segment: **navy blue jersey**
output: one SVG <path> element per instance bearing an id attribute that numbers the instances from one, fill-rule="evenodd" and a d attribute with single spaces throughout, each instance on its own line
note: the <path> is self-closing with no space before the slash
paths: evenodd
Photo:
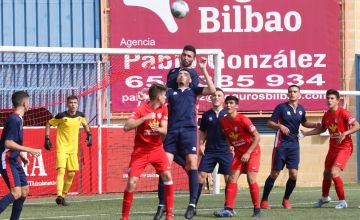
<path id="1" fill-rule="evenodd" d="M 0 144 L 0 152 L 2 156 L 2 160 L 6 156 L 7 156 L 11 159 L 17 160 L 20 153 L 19 151 L 15 151 L 5 148 L 5 141 L 7 140 L 11 140 L 15 142 L 20 145 L 23 145 L 23 123 L 22 119 L 18 114 L 14 113 L 12 113 L 7 119 L 4 128 L 2 132 Z"/>
<path id="2" fill-rule="evenodd" d="M 172 89 L 168 89 L 167 92 L 169 114 L 168 129 L 169 130 L 175 129 L 183 127 L 196 127 L 196 117 L 197 113 L 196 109 L 197 97 L 198 95 L 202 94 L 204 87 L 196 87 L 194 88 L 187 88 L 183 90 L 179 89 L 174 90 Z"/>
<path id="3" fill-rule="evenodd" d="M 211 109 L 203 113 L 200 125 L 200 130 L 207 133 L 206 137 L 205 152 L 227 152 L 228 150 L 228 146 L 226 141 L 226 137 L 222 130 L 220 123 L 220 120 L 227 114 L 227 110 L 223 109 L 222 109 L 217 116 L 216 112 L 212 109 Z"/>
<path id="4" fill-rule="evenodd" d="M 306 117 L 306 113 L 305 110 L 302 105 L 298 104 L 296 108 L 293 108 L 288 102 L 277 105 L 270 119 L 272 121 L 276 123 L 279 123 L 287 127 L 290 131 L 289 135 L 286 135 L 282 134 L 280 130 L 278 130 L 276 136 L 276 140 L 285 141 L 291 141 L 298 140 L 298 135 L 300 124 L 305 122 L 307 121 Z"/>
<path id="5" fill-rule="evenodd" d="M 167 76 L 167 80 L 166 85 L 168 88 L 174 89 L 174 90 L 178 88 L 177 79 L 178 74 L 181 67 L 177 67 L 179 68 L 174 68 L 170 70 Z M 187 68 L 188 72 L 189 71 L 192 81 L 189 86 L 190 87 L 197 87 L 199 83 L 199 78 L 198 74 L 195 69 L 193 69 Z"/>

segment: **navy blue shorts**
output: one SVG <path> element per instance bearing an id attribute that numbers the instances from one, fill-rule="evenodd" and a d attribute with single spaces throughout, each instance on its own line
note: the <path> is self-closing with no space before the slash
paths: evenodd
<path id="1" fill-rule="evenodd" d="M 6 169 L 0 169 L 1 176 L 2 176 L 8 188 L 19 187 L 27 186 L 28 184 L 26 175 L 22 167 L 19 163 L 11 163 L 11 162 L 6 164 Z"/>
<path id="2" fill-rule="evenodd" d="M 280 143 L 280 145 L 274 148 L 272 158 L 272 170 L 281 170 L 284 168 L 285 164 L 288 169 L 298 169 L 300 160 L 300 156 L 299 145 L 298 141 L 293 141 L 295 142 L 286 142 Z"/>
<path id="3" fill-rule="evenodd" d="M 182 156 L 190 154 L 197 154 L 197 132 L 196 127 L 191 127 L 187 128 L 184 128 L 176 129 L 168 131 L 164 141 L 164 148 L 166 152 L 176 155 L 175 154 L 183 155 Z"/>
<path id="4" fill-rule="evenodd" d="M 209 173 L 213 172 L 214 168 L 215 168 L 216 164 L 219 164 L 219 168 L 218 173 L 225 175 L 228 175 L 230 171 L 230 167 L 233 157 L 234 156 L 230 153 L 213 153 L 205 152 L 205 154 L 202 158 L 198 169 L 199 171 Z"/>

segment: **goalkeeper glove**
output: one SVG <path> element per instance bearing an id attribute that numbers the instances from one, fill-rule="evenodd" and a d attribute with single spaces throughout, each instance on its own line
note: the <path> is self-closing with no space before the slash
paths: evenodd
<path id="1" fill-rule="evenodd" d="M 48 135 L 46 135 L 45 138 L 45 142 L 44 146 L 46 150 L 51 150 L 52 146 L 51 141 L 50 143 L 50 139 Z"/>
<path id="2" fill-rule="evenodd" d="M 87 135 L 86 139 L 87 145 L 88 147 L 92 146 L 92 137 L 91 133 L 87 133 Z"/>

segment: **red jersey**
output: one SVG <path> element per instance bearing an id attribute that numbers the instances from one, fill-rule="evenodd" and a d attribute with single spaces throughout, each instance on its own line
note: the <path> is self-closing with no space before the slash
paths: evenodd
<path id="1" fill-rule="evenodd" d="M 159 125 L 162 120 L 168 120 L 168 111 L 167 106 L 163 105 L 156 109 L 153 109 L 148 103 L 144 103 L 133 111 L 130 118 L 137 119 L 141 118 L 153 112 L 156 114 L 155 119 L 151 119 L 147 120 L 136 128 L 136 133 L 134 143 L 135 141 L 134 151 L 151 151 L 155 149 L 163 147 L 162 139 L 162 135 L 157 132 L 155 132 L 150 128 L 154 123 Z"/>
<path id="2" fill-rule="evenodd" d="M 234 146 L 235 152 L 237 154 L 242 154 L 246 152 L 249 148 L 251 145 L 253 141 L 253 133 L 256 129 L 256 128 L 252 123 L 249 118 L 243 115 L 238 113 L 234 119 L 230 119 L 228 115 L 222 118 L 220 122 L 221 126 L 231 145 Z M 259 144 L 254 150 L 254 152 L 259 149 Z"/>
<path id="3" fill-rule="evenodd" d="M 351 114 L 351 113 L 341 107 L 339 107 L 334 113 L 329 110 L 325 113 L 322 119 L 322 125 L 326 127 L 328 130 L 330 134 L 330 149 L 333 148 L 351 148 L 353 147 L 352 142 L 350 135 L 347 135 L 343 141 L 339 144 L 336 143 L 336 139 L 339 135 L 339 134 L 349 130 L 350 126 L 354 124 L 356 120 L 355 119 Z"/>

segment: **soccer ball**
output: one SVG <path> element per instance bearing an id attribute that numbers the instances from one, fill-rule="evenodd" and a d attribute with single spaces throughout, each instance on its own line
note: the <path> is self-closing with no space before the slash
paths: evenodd
<path id="1" fill-rule="evenodd" d="M 176 0 L 171 6 L 171 11 L 172 15 L 176 18 L 180 18 L 180 19 L 185 17 L 189 12 L 189 7 L 187 3 L 185 1 L 181 0 Z"/>

